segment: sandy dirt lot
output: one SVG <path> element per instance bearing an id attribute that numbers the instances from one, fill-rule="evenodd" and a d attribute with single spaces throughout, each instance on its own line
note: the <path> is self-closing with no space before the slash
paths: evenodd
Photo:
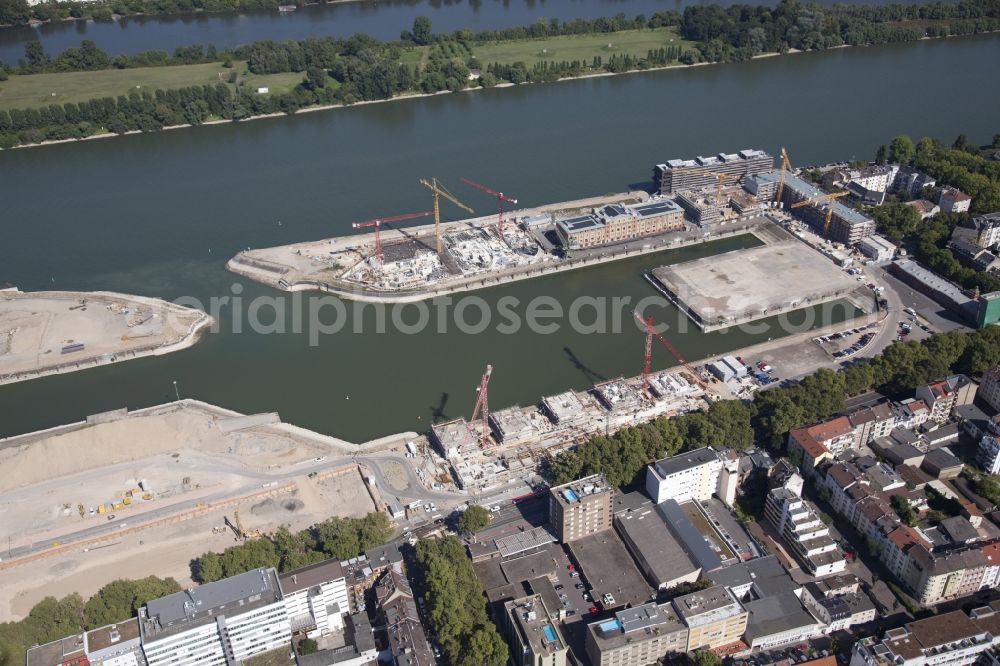
<path id="1" fill-rule="evenodd" d="M 1 291 L 0 296 L 0 380 L 15 381 L 50 371 L 67 371 L 99 363 L 128 359 L 164 351 L 172 345 L 183 347 L 194 343 L 198 326 L 211 324 L 211 318 L 199 311 L 174 305 L 162 300 L 105 293 L 46 292 L 23 293 L 16 291 Z M 83 345 L 78 350 L 71 345 Z"/>

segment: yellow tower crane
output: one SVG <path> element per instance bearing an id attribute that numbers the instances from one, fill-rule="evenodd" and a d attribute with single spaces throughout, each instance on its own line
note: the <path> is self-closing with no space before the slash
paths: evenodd
<path id="1" fill-rule="evenodd" d="M 780 204 L 784 186 L 786 172 L 790 172 L 792 167 L 786 150 L 783 146 L 781 149 L 781 162 L 779 182 L 776 194 L 775 201 Z"/>
<path id="2" fill-rule="evenodd" d="M 435 226 L 436 248 L 437 253 L 441 254 L 443 249 L 442 244 L 440 228 L 439 196 L 443 196 L 454 204 L 470 213 L 474 214 L 474 210 L 459 201 L 438 183 L 437 179 L 433 177 L 429 183 L 426 179 L 420 179 L 420 183 L 431 190 L 433 194 L 433 210 Z"/>
<path id="3" fill-rule="evenodd" d="M 716 204 L 720 204 L 723 185 L 724 180 L 737 180 L 737 177 L 730 174 L 715 172 L 713 174 L 717 179 L 716 198 Z"/>
<path id="4" fill-rule="evenodd" d="M 810 205 L 814 205 L 818 206 L 824 203 L 828 203 L 822 234 L 822 238 L 827 239 L 832 218 L 833 206 L 834 201 L 849 194 L 846 190 L 828 194 L 824 194 L 801 201 L 791 205 L 791 208 L 798 208 Z"/>

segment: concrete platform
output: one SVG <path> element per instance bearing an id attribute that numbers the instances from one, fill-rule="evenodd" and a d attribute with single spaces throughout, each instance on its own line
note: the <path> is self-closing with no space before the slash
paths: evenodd
<path id="1" fill-rule="evenodd" d="M 704 330 L 709 331 L 752 321 L 846 297 L 858 287 L 857 283 L 827 259 L 798 241 L 789 240 L 746 250 L 741 250 L 671 266 L 654 269 L 651 273 L 652 283 Z"/>

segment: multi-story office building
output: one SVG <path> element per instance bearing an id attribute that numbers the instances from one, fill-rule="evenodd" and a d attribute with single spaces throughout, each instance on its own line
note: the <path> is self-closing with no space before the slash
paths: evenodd
<path id="1" fill-rule="evenodd" d="M 672 194 L 681 190 L 693 190 L 716 186 L 720 175 L 729 176 L 729 182 L 773 170 L 774 161 L 772 156 L 761 150 L 746 149 L 733 154 L 722 153 L 711 157 L 698 157 L 692 160 L 674 159 L 654 167 L 652 180 L 658 185 L 660 194 Z"/>
<path id="2" fill-rule="evenodd" d="M 326 636 L 331 633 L 342 631 L 344 626 L 344 616 L 349 613 L 349 602 L 345 572 L 340 562 L 335 560 L 327 560 L 281 575 L 279 580 L 292 632 L 305 632 L 308 637 Z"/>
<path id="3" fill-rule="evenodd" d="M 714 649 L 735 643 L 745 633 L 749 613 L 725 586 L 715 586 L 701 591 L 677 597 L 672 601 L 676 614 L 688 628 L 688 638 L 687 651 L 702 649 Z"/>
<path id="4" fill-rule="evenodd" d="M 586 651 L 593 666 L 644 666 L 657 662 L 665 656 L 687 651 L 688 629 L 679 619 L 669 603 L 659 604 L 652 602 L 617 612 L 612 619 L 588 624 L 585 642 Z"/>
<path id="5" fill-rule="evenodd" d="M 708 446 L 657 461 L 648 466 L 646 478 L 646 492 L 657 505 L 671 498 L 679 503 L 692 500 L 703 501 L 708 499 L 717 492 L 723 463 L 717 452 Z"/>
<path id="6" fill-rule="evenodd" d="M 613 489 L 602 474 L 596 474 L 550 489 L 550 523 L 558 539 L 564 543 L 612 528 L 613 512 Z"/>
<path id="7" fill-rule="evenodd" d="M 568 648 L 562 637 L 559 627 L 550 620 L 550 616 L 541 596 L 536 594 L 532 596 L 507 602 L 504 606 L 508 616 L 508 637 L 511 663 L 517 666 L 566 666 Z"/>
<path id="8" fill-rule="evenodd" d="M 150 666 L 221 666 L 290 644 L 291 628 L 275 569 L 261 567 L 242 574 L 173 594 L 151 601 L 138 612 L 143 651 Z"/>

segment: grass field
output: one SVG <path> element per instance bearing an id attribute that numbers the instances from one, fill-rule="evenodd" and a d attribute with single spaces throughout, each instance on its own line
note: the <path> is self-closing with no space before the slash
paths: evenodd
<path id="1" fill-rule="evenodd" d="M 692 43 L 681 40 L 671 28 L 660 28 L 651 30 L 625 31 L 607 34 L 585 35 L 570 35 L 534 40 L 513 41 L 473 47 L 474 54 L 484 65 L 493 62 L 509 64 L 522 60 L 528 68 L 541 61 L 569 61 L 578 60 L 590 62 L 596 56 L 601 56 L 606 62 L 610 56 L 619 53 L 626 53 L 644 58 L 650 49 L 657 49 L 668 46 L 692 47 Z"/>
<path id="2" fill-rule="evenodd" d="M 0 83 L 0 109 L 26 108 L 123 95 L 135 90 L 172 89 L 227 81 L 231 71 L 245 72 L 245 62 L 235 61 L 233 70 L 225 68 L 219 63 L 127 69 L 12 76 L 6 81 Z M 281 74 L 257 75 L 251 74 L 245 77 L 245 85 L 253 90 L 261 86 L 268 86 L 271 93 L 282 93 L 290 91 L 303 80 L 303 73 L 279 73 Z"/>

